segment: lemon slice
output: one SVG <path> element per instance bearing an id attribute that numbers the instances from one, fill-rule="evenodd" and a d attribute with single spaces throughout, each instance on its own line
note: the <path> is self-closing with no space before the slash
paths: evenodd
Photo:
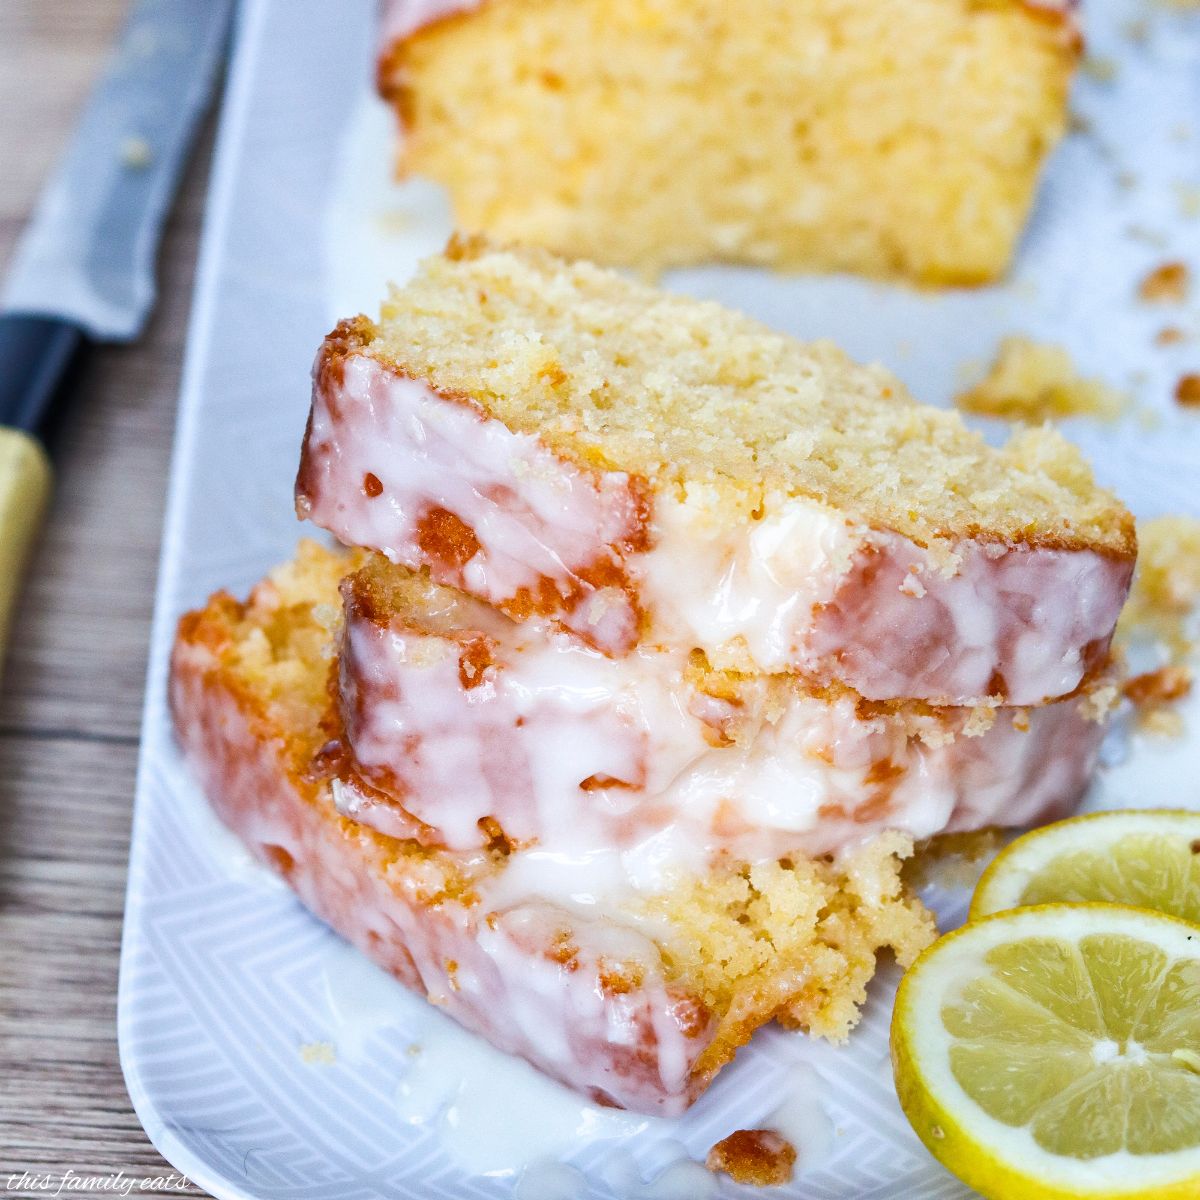
<path id="1" fill-rule="evenodd" d="M 1151 908 L 1200 923 L 1200 814 L 1179 810 L 1111 811 L 1064 821 L 1034 831 L 1016 840 L 993 861 L 979 881 L 971 905 L 971 918 L 1022 906 L 1051 903 L 1101 901 Z"/>
<path id="2" fill-rule="evenodd" d="M 899 1102 L 920 1138 L 941 1163 L 990 1200 L 1076 1200 L 1083 1197 L 1130 1200 L 1195 1200 L 1200 1194 L 1200 928 L 1161 913 L 1104 904 L 1029 907 L 987 917 L 944 937 L 926 951 L 902 979 L 892 1019 L 892 1055 Z"/>

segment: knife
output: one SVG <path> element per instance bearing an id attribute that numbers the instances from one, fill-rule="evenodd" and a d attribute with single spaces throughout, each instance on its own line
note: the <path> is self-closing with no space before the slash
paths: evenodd
<path id="1" fill-rule="evenodd" d="M 0 302 L 0 653 L 2 657 L 14 599 L 49 493 L 52 473 L 41 437 L 69 367 L 89 343 L 134 341 L 142 331 L 155 299 L 154 264 L 161 231 L 197 128 L 214 87 L 227 38 L 234 0 L 136 0 L 103 76 L 93 92 L 70 145 L 44 190 L 16 249 Z"/>

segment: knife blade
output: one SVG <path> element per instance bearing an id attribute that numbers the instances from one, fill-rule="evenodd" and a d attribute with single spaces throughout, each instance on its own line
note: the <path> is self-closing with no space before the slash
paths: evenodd
<path id="1" fill-rule="evenodd" d="M 211 95 L 226 44 L 234 0 L 135 0 L 103 75 L 90 98 L 68 148 L 46 186 L 18 244 L 0 300 L 0 655 L 3 650 L 14 595 L 49 491 L 51 471 L 39 436 L 70 365 L 87 342 L 132 341 L 143 329 L 155 299 L 154 265 L 161 231 L 199 122 Z"/>
<path id="2" fill-rule="evenodd" d="M 44 314 L 66 319 L 97 341 L 128 341 L 138 336 L 154 300 L 154 259 L 162 226 L 200 116 L 207 105 L 226 38 L 233 0 L 136 0 L 102 78 L 92 94 L 69 147 L 46 186 L 15 253 L 0 306 L 4 311 Z"/>

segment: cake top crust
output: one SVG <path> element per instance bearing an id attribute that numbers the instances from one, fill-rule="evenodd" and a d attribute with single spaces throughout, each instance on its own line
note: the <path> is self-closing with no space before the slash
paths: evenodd
<path id="1" fill-rule="evenodd" d="M 801 343 L 718 304 L 685 299 L 585 263 L 568 263 L 543 251 L 498 247 L 478 238 L 458 239 L 442 255 L 426 260 L 408 286 L 392 289 L 376 326 L 362 317 L 339 328 L 340 353 L 366 352 L 392 369 L 475 406 L 517 432 L 535 435 L 556 454 L 586 468 L 627 472 L 659 491 L 715 487 L 731 510 L 751 520 L 766 496 L 801 496 L 824 504 L 868 528 L 896 530 L 921 545 L 967 538 L 1068 549 L 1086 548 L 1128 558 L 1137 550 L 1133 519 L 1115 495 L 1097 486 L 1081 452 L 1050 428 L 1023 430 L 998 450 L 965 426 L 958 413 L 917 404 L 897 378 L 878 366 L 860 367 L 829 342 Z"/>
<path id="2" fill-rule="evenodd" d="M 468 14 L 496 0 L 383 0 L 380 11 L 378 40 L 381 53 L 386 53 L 392 46 L 448 19 Z M 1080 40 L 1074 18 L 1079 6 L 1079 0 L 990 0 L 990 4 L 1011 6 L 1024 10 L 1036 19 L 1048 20 L 1062 25 L 1073 44 Z M 979 8 L 986 8 L 989 4 L 983 3 Z"/>

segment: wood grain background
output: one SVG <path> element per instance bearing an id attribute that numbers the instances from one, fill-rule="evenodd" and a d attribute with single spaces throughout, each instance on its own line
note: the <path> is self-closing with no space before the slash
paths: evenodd
<path id="1" fill-rule="evenodd" d="M 45 1191 L 11 1186 L 26 1172 L 162 1176 L 171 1170 L 147 1140 L 130 1105 L 118 1063 L 115 1027 L 117 968 L 141 702 L 168 461 L 211 139 L 211 117 L 192 162 L 165 237 L 159 267 L 160 299 L 152 324 L 138 346 L 97 349 L 82 364 L 52 449 L 58 470 L 56 495 L 22 598 L 0 688 L 0 1194 L 39 1196 Z M 125 0 L 0 0 L 0 272 L 49 170 L 67 138 L 126 9 Z M 205 1195 L 191 1187 L 134 1192 L 146 1196 Z"/>

